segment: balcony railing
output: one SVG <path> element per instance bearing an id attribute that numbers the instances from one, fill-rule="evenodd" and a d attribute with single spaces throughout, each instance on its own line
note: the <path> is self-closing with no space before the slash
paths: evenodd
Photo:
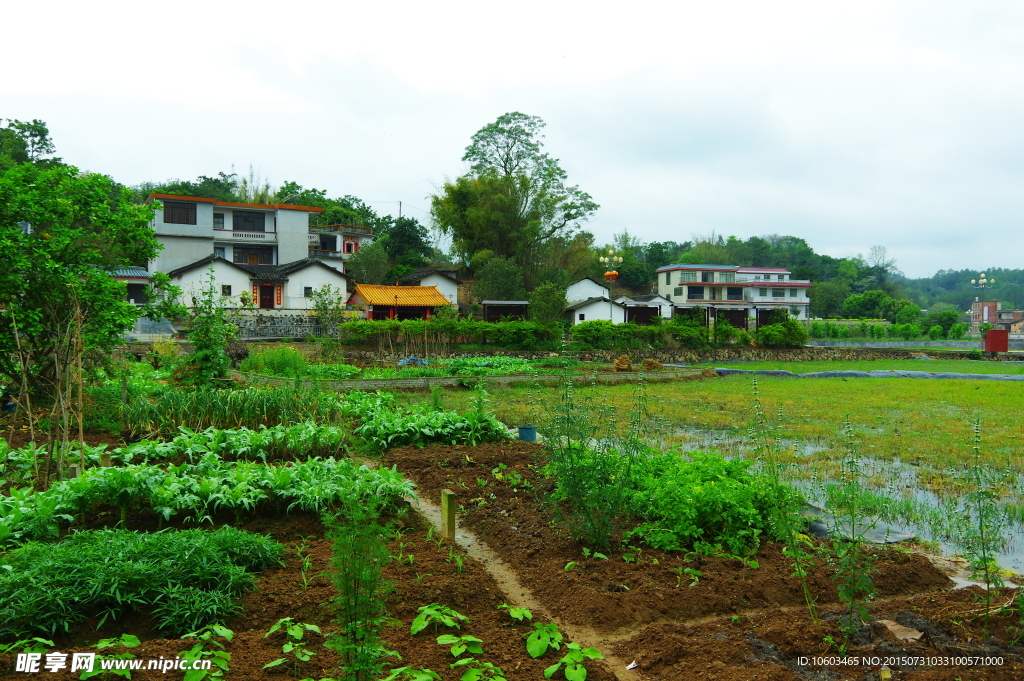
<path id="1" fill-rule="evenodd" d="M 315 258 L 344 259 L 353 254 L 351 254 L 332 250 L 309 248 L 308 258 Z"/>
<path id="2" fill-rule="evenodd" d="M 341 224 L 332 225 L 310 226 L 309 232 L 319 234 L 338 234 L 336 233 L 366 236 L 372 236 L 372 229 L 369 227 L 355 225 Z"/>
<path id="3" fill-rule="evenodd" d="M 226 229 L 214 229 L 214 239 L 230 239 L 246 241 L 276 241 L 276 232 L 264 232 L 246 231 Z"/>

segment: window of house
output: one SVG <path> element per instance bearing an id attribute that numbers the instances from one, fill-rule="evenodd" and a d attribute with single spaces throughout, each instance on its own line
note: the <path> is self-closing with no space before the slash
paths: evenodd
<path id="1" fill-rule="evenodd" d="M 794 288 L 789 290 L 789 296 L 792 297 L 797 297 L 798 295 L 798 290 Z"/>
<path id="2" fill-rule="evenodd" d="M 781 297 L 785 297 L 785 288 L 772 288 L 772 297 L 775 298 Z"/>
<path id="3" fill-rule="evenodd" d="M 714 272 L 702 272 L 700 281 L 705 282 L 714 282 Z"/>
<path id="4" fill-rule="evenodd" d="M 214 247 L 214 257 L 224 258 L 226 257 L 225 252 L 225 247 Z"/>
<path id="5" fill-rule="evenodd" d="M 213 228 L 217 230 L 224 230 L 224 213 L 213 213 Z"/>
<path id="6" fill-rule="evenodd" d="M 196 225 L 197 221 L 196 204 L 183 202 L 171 201 L 164 201 L 164 224 L 177 224 Z"/>
<path id="7" fill-rule="evenodd" d="M 681 287 L 675 287 L 673 293 L 673 295 L 680 296 L 684 295 L 683 294 L 683 288 Z"/>
<path id="8" fill-rule="evenodd" d="M 688 299 L 704 299 L 704 286 L 688 286 Z"/>
<path id="9" fill-rule="evenodd" d="M 221 285 L 221 295 L 230 297 L 232 294 L 232 285 Z"/>
<path id="10" fill-rule="evenodd" d="M 349 254 L 354 253 L 354 242 L 350 241 L 345 241 L 343 246 L 344 252 Z"/>
<path id="11" fill-rule="evenodd" d="M 311 287 L 307 286 L 303 288 L 305 298 L 311 298 L 313 294 L 313 287 Z"/>
<path id="12" fill-rule="evenodd" d="M 754 277 L 755 281 L 761 280 L 761 275 L 754 275 Z"/>
<path id="13" fill-rule="evenodd" d="M 670 277 L 671 273 L 669 272 L 665 272 L 665 285 L 669 285 L 671 284 Z"/>
<path id="14" fill-rule="evenodd" d="M 265 231 L 265 213 L 242 211 L 235 211 L 233 214 L 233 230 L 238 231 L 261 232 Z"/>
<path id="15" fill-rule="evenodd" d="M 239 264 L 268 265 L 274 264 L 274 247 L 270 246 L 239 246 L 233 246 L 233 255 L 232 262 Z"/>
<path id="16" fill-rule="evenodd" d="M 722 283 L 735 283 L 736 279 L 735 277 L 735 273 L 731 272 L 719 273 L 719 281 Z"/>
<path id="17" fill-rule="evenodd" d="M 759 291 L 759 296 L 766 297 L 768 294 L 768 289 L 763 287 L 758 289 Z"/>
<path id="18" fill-rule="evenodd" d="M 727 300 L 743 300 L 743 291 L 742 287 L 727 287 Z"/>
<path id="19" fill-rule="evenodd" d="M 583 313 L 579 313 L 578 316 L 578 321 L 585 321 L 585 314 Z"/>

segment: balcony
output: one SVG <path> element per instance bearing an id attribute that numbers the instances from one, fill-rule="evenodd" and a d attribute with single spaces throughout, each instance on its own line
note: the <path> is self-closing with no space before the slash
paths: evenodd
<path id="1" fill-rule="evenodd" d="M 266 232 L 246 231 L 226 229 L 213 229 L 214 239 L 223 241 L 260 242 L 276 242 L 276 232 Z"/>
<path id="2" fill-rule="evenodd" d="M 344 224 L 337 224 L 333 225 L 313 226 L 308 227 L 311 234 L 342 234 L 362 236 L 372 236 L 372 229 L 368 227 Z"/>
<path id="3" fill-rule="evenodd" d="M 333 259 L 345 259 L 351 256 L 352 254 L 332 250 L 309 248 L 308 251 L 308 257 L 312 259 L 320 258 Z"/>

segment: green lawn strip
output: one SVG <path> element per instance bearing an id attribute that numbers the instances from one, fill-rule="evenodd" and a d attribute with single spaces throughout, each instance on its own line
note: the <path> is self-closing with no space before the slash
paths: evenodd
<path id="1" fill-rule="evenodd" d="M 831 371 L 914 371 L 986 374 L 1007 374 L 1011 375 L 1024 373 L 1024 364 L 990 361 L 950 360 L 882 360 L 858 361 L 834 360 L 797 362 L 775 361 L 741 362 L 705 362 L 697 366 L 724 367 L 747 370 L 786 370 L 795 374 Z"/>
<path id="2" fill-rule="evenodd" d="M 56 544 L 31 543 L 3 554 L 0 575 L 0 638 L 21 638 L 41 634 L 50 636 L 69 631 L 75 623 L 96 617 L 98 626 L 132 611 L 148 610 L 158 631 L 177 637 L 215 622 L 221 622 L 239 610 L 234 598 L 255 585 L 252 573 L 280 563 L 281 545 L 266 537 L 229 527 L 211 531 L 197 529 L 146 535 L 125 530 L 101 530 L 76 533 Z"/>

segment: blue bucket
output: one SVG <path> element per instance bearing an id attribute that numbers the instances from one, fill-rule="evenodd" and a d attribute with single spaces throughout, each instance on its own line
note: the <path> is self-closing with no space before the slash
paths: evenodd
<path id="1" fill-rule="evenodd" d="M 524 442 L 535 442 L 537 434 L 535 426 L 530 425 L 518 426 L 519 439 Z"/>

